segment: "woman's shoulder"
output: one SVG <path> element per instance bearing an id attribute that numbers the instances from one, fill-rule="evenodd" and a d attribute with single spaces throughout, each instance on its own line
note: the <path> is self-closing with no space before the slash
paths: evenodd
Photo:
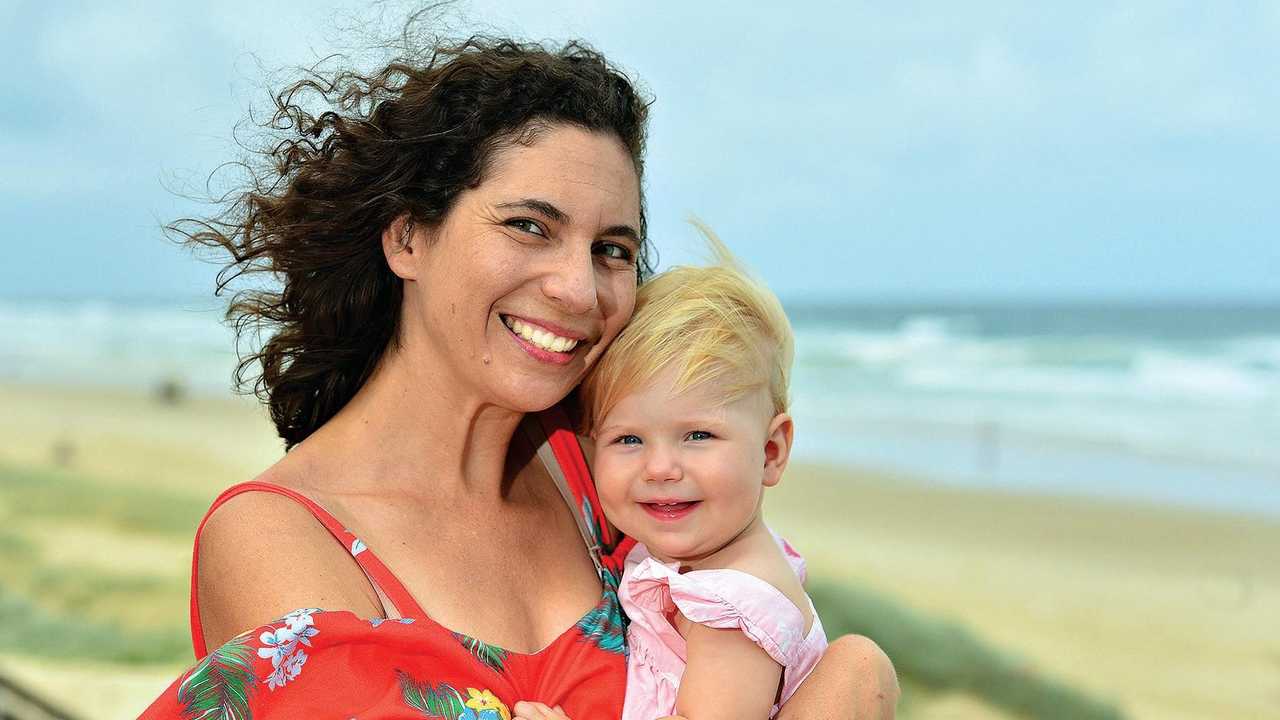
<path id="1" fill-rule="evenodd" d="M 380 602 L 361 569 L 310 508 L 289 492 L 298 493 L 290 477 L 272 469 L 250 482 L 231 487 L 216 502 L 198 532 L 195 550 L 197 556 L 193 603 L 198 607 L 203 635 L 212 647 L 241 632 L 300 607 L 348 610 L 365 617 L 380 614 Z"/>

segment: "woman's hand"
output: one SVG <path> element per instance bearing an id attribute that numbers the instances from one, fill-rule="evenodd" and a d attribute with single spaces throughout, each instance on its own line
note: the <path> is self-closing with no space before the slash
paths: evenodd
<path id="1" fill-rule="evenodd" d="M 557 705 L 553 708 L 542 703 L 527 701 L 516 702 L 513 708 L 514 714 L 513 720 L 570 720 L 561 707 Z"/>
<path id="2" fill-rule="evenodd" d="M 893 720 L 900 693 L 896 673 L 890 660 L 876 643 L 863 636 L 847 635 L 832 642 L 815 668 L 780 710 L 777 720 L 805 720 L 813 718 L 856 720 Z"/>

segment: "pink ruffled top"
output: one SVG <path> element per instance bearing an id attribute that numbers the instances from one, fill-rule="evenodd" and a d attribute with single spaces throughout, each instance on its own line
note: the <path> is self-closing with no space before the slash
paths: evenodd
<path id="1" fill-rule="evenodd" d="M 728 569 L 696 570 L 681 574 L 677 564 L 665 564 L 651 556 L 643 544 L 637 544 L 626 558 L 624 574 L 619 591 L 621 606 L 631 620 L 628 632 L 629 659 L 625 702 L 621 720 L 652 720 L 675 713 L 677 691 L 686 665 L 686 642 L 667 618 L 675 608 L 688 620 L 717 629 L 738 628 L 783 667 L 780 701 L 770 710 L 772 718 L 819 661 L 827 645 L 824 630 L 810 602 L 813 623 L 806 633 L 804 617 L 799 608 L 776 587 L 746 572 Z M 802 582 L 805 578 L 804 560 L 790 545 L 778 537 L 779 544 Z"/>

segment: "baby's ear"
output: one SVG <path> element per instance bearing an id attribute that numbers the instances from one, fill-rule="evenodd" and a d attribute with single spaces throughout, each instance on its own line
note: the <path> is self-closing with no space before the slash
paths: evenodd
<path id="1" fill-rule="evenodd" d="M 790 415 L 784 412 L 774 416 L 769 425 L 765 442 L 765 462 L 763 480 L 763 486 L 772 487 L 779 483 L 788 462 L 794 434 L 794 424 Z"/>

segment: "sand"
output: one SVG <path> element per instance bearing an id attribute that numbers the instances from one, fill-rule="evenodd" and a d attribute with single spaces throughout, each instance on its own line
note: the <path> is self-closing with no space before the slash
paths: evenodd
<path id="1" fill-rule="evenodd" d="M 1040 670 L 1118 704 L 1134 718 L 1280 718 L 1280 564 L 1274 559 L 1280 546 L 1280 525 L 1264 520 L 1159 507 L 942 487 L 833 468 L 797 467 L 766 500 L 770 523 L 796 543 L 809 559 L 812 573 L 851 579 L 893 595 L 911 607 L 964 622 L 986 640 L 1027 658 Z M 979 717 L 949 712 L 936 717 Z"/>
<path id="2" fill-rule="evenodd" d="M 1273 558 L 1280 546 L 1280 522 L 1162 507 L 950 488 L 863 471 L 795 465 L 766 501 L 769 522 L 807 554 L 812 575 L 856 581 L 922 612 L 963 622 L 988 642 L 1024 657 L 1039 670 L 1121 705 L 1133 718 L 1280 718 L 1280 565 Z M 223 486 L 250 478 L 281 452 L 262 411 L 247 399 L 193 399 L 167 406 L 149 396 L 125 391 L 0 386 L 0 464 L 41 468 L 59 461 L 95 480 L 105 493 L 117 486 L 156 487 L 206 504 Z M 142 667 L 35 658 L 27 651 L 0 652 L 0 669 L 85 718 L 134 717 L 181 668 L 181 664 Z M 175 582 L 186 580 L 190 539 L 123 532 L 86 521 L 11 525 L 40 548 L 43 564 L 87 564 L 120 576 L 164 574 Z M 912 707 L 912 718 L 1006 718 L 973 697 L 950 694 L 921 697 Z M 186 605 L 171 598 L 148 611 L 173 623 L 184 622 Z M 0 485 L 0 518 L 21 510 L 5 506 L 4 488 Z"/>

